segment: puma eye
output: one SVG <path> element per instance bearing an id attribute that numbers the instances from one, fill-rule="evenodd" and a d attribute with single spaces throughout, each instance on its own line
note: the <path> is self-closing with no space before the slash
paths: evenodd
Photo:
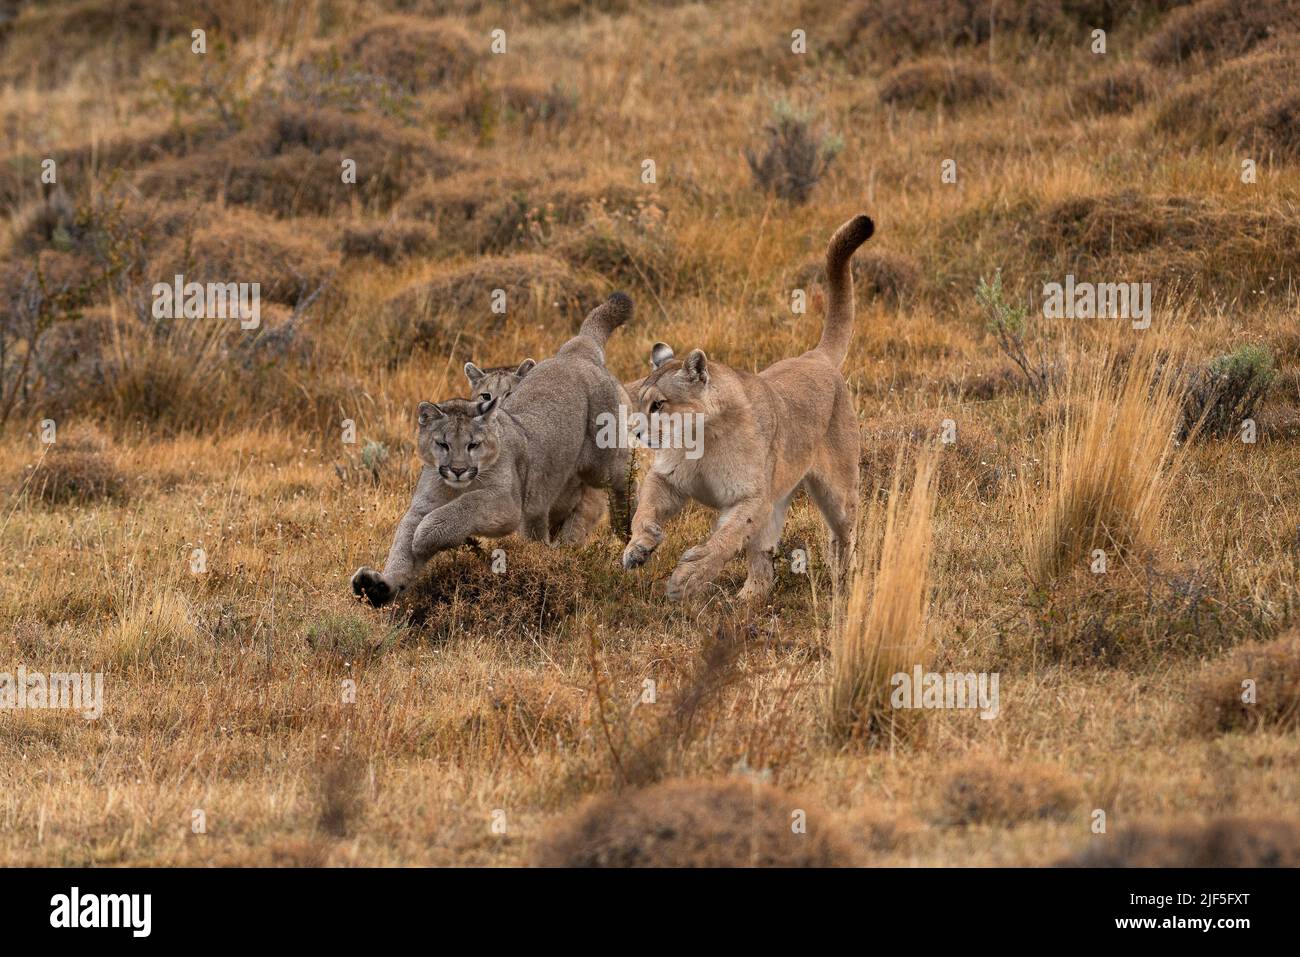
<path id="1" fill-rule="evenodd" d="M 492 397 L 490 393 L 481 393 L 478 397 L 484 401 L 490 401 Z"/>
<path id="2" fill-rule="evenodd" d="M 657 400 L 652 402 L 650 406 L 650 411 L 652 414 L 657 412 L 662 408 L 665 403 L 665 400 Z"/>
<path id="3" fill-rule="evenodd" d="M 476 442 L 471 442 L 467 444 L 467 451 L 472 451 L 479 447 L 480 443 Z"/>
<path id="4" fill-rule="evenodd" d="M 445 452 L 449 450 L 449 446 L 446 442 L 439 441 L 435 443 L 439 449 Z"/>

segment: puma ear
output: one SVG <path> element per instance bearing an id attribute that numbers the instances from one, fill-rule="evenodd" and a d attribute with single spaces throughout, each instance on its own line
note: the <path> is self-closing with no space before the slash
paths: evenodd
<path id="1" fill-rule="evenodd" d="M 428 424 L 435 419 L 443 417 L 445 414 L 441 408 L 433 403 L 425 401 L 420 403 L 417 409 L 419 425 L 423 426 Z"/>
<path id="2" fill-rule="evenodd" d="M 522 378 L 537 365 L 536 361 L 531 358 L 527 358 L 520 364 L 515 373 L 518 378 Z"/>
<path id="3" fill-rule="evenodd" d="M 656 342 L 652 348 L 651 355 L 651 360 L 652 368 L 657 369 L 670 360 L 674 358 L 674 354 L 672 348 L 667 343 L 661 342 Z"/>
<path id="4" fill-rule="evenodd" d="M 475 419 L 480 421 L 484 421 L 488 420 L 496 409 L 498 404 L 498 396 L 493 397 L 478 404 Z"/>
<path id="5" fill-rule="evenodd" d="M 683 367 L 687 377 L 702 384 L 707 384 L 709 377 L 707 366 L 707 357 L 703 350 L 695 349 L 684 360 Z"/>
<path id="6" fill-rule="evenodd" d="M 484 378 L 485 373 L 472 362 L 466 362 L 464 368 L 465 374 L 471 386 L 476 386 Z"/>

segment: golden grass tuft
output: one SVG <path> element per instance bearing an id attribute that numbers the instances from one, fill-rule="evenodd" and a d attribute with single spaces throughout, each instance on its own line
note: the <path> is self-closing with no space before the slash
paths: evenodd
<path id="1" fill-rule="evenodd" d="M 138 594 L 131 596 L 119 610 L 116 618 L 105 631 L 103 641 L 107 660 L 114 664 L 131 667 L 179 668 L 182 658 L 195 658 L 206 650 L 192 603 L 180 592 L 166 588 L 159 588 L 146 595 Z"/>
<path id="2" fill-rule="evenodd" d="M 1293 630 L 1269 642 L 1254 642 L 1238 647 L 1226 658 L 1208 667 L 1191 692 L 1194 726 L 1203 733 L 1268 730 L 1283 731 L 1300 726 L 1300 630 Z"/>
<path id="3" fill-rule="evenodd" d="M 480 546 L 458 549 L 433 561 L 425 574 L 398 600 L 415 632 L 427 637 L 442 638 L 461 632 L 504 639 L 548 634 L 575 614 L 585 573 L 572 550 L 558 550 L 515 542 L 484 542 Z M 494 553 L 499 548 L 504 554 L 504 570 L 493 571 Z"/>
<path id="4" fill-rule="evenodd" d="M 1162 362 L 1148 338 L 1130 359 L 1122 376 L 1112 375 L 1110 362 L 1099 363 L 1093 371 L 1081 373 L 1065 387 L 1078 405 L 1067 405 L 1065 422 L 1048 436 L 1042 477 L 1035 491 L 1024 483 L 1020 527 L 1027 573 L 1031 581 L 1042 587 L 1081 560 L 1090 566 L 1094 549 L 1104 549 L 1110 565 L 1122 558 L 1147 555 L 1160 545 L 1163 518 L 1173 472 L 1174 436 L 1182 417 L 1182 393 L 1175 376 L 1161 375 Z"/>
<path id="5" fill-rule="evenodd" d="M 860 555 L 831 646 L 831 685 L 826 704 L 826 721 L 830 733 L 840 740 L 855 738 L 876 742 L 906 741 L 918 732 L 917 710 L 898 710 L 891 705 L 892 675 L 930 664 L 933 653 L 927 630 L 930 562 L 933 548 L 932 519 L 936 495 L 934 452 L 923 452 L 917 459 L 914 482 L 904 499 L 900 487 L 900 469 L 896 467 L 887 505 L 872 498 L 863 533 L 859 535 Z"/>
<path id="6" fill-rule="evenodd" d="M 1035 764 L 1008 765 L 1002 759 L 976 758 L 965 762 L 949 774 L 940 793 L 936 817 L 940 823 L 951 825 L 979 825 L 1012 826 L 1029 821 L 1067 818 L 1077 808 L 1081 795 L 1070 777 L 1054 767 Z"/>
<path id="7" fill-rule="evenodd" d="M 534 862 L 541 867 L 810 867 L 855 866 L 859 855 L 826 813 L 755 779 L 731 778 L 720 780 L 676 780 L 638 791 L 603 795 L 590 799 L 555 826 L 539 847 Z M 807 825 L 804 833 L 795 832 L 801 811 Z"/>

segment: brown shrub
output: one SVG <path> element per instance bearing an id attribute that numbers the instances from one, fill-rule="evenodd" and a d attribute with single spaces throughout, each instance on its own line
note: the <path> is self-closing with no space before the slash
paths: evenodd
<path id="1" fill-rule="evenodd" d="M 400 605 L 410 624 L 433 638 L 446 637 L 461 629 L 473 635 L 515 639 L 549 633 L 573 616 L 586 577 L 575 550 L 553 550 L 519 544 L 506 545 L 507 569 L 503 574 L 494 573 L 489 551 L 499 546 L 495 544 L 459 549 L 431 563 L 431 569 L 401 596 Z"/>
<path id="2" fill-rule="evenodd" d="M 1175 569 L 1119 567 L 1108 548 L 1108 571 L 1097 575 L 1090 570 L 1091 556 L 1083 556 L 1078 566 L 1068 570 L 1052 587 L 1031 595 L 1029 611 L 1035 634 L 1034 646 L 1045 659 L 1073 663 L 1094 663 L 1106 666 L 1139 666 L 1167 660 L 1171 653 L 1192 655 L 1213 654 L 1249 638 L 1257 638 L 1268 633 L 1271 624 L 1260 607 L 1247 598 L 1232 598 L 1217 577 L 1196 569 Z"/>
<path id="3" fill-rule="evenodd" d="M 211 147 L 143 168 L 138 185 L 150 195 L 168 198 L 195 197 L 211 200 L 219 197 L 232 204 L 253 206 L 284 218 L 314 214 L 325 215 L 358 202 L 384 212 L 421 178 L 446 176 L 465 165 L 463 161 L 424 134 L 374 116 L 353 115 L 330 109 L 273 112 L 267 119 Z M 356 162 L 356 184 L 343 183 L 341 161 L 345 158 Z"/>
<path id="4" fill-rule="evenodd" d="M 528 254 L 508 257 L 485 257 L 471 263 L 442 267 L 433 277 L 399 292 L 385 303 L 386 315 L 397 327 L 404 343 L 443 351 L 458 342 L 466 349 L 476 347 L 480 336 L 501 328 L 508 322 L 529 320 L 564 329 L 570 328 L 567 319 L 580 314 L 601 296 L 602 285 L 595 277 L 575 271 L 561 261 L 546 256 Z M 491 311 L 493 293 L 498 288 L 506 293 L 506 313 L 498 314 Z"/>
<path id="5" fill-rule="evenodd" d="M 1161 65 L 1173 64 L 1198 54 L 1213 62 L 1239 56 L 1278 35 L 1300 30 L 1300 3 L 1295 0 L 1201 0 L 1195 4 L 1170 13 L 1143 45 L 1143 53 L 1151 62 Z"/>
<path id="6" fill-rule="evenodd" d="M 193 27 L 193 15 L 182 0 L 79 0 L 60 4 L 29 4 L 8 26 L 0 54 L 0 79 L 11 81 L 31 78 L 43 87 L 55 86 L 66 79 L 70 65 L 91 62 L 115 75 L 131 75 L 138 71 L 145 55 L 170 36 L 188 36 Z M 217 0 L 206 13 L 214 18 L 210 25 L 228 29 L 239 26 L 238 9 L 252 6 L 237 0 Z"/>
<path id="7" fill-rule="evenodd" d="M 440 118 L 449 123 L 471 123 L 478 129 L 481 138 L 488 140 L 499 125 L 518 123 L 527 133 L 539 128 L 559 129 L 572 121 L 577 113 L 577 96 L 573 91 L 557 83 L 548 84 L 526 80 L 515 80 L 493 86 L 481 85 L 446 100 L 437 111 Z"/>
<path id="8" fill-rule="evenodd" d="M 921 266 L 915 258 L 907 254 L 883 249 L 859 250 L 851 262 L 856 294 L 863 294 L 895 306 L 905 303 L 915 295 L 921 282 Z M 794 275 L 795 288 L 805 288 L 813 282 L 825 286 L 825 259 L 819 258 L 805 264 Z"/>
<path id="9" fill-rule="evenodd" d="M 37 462 L 24 468 L 17 488 L 35 500 L 49 505 L 88 504 L 104 501 L 122 501 L 128 496 L 129 483 L 126 477 L 114 464 L 105 440 L 91 431 L 79 430 L 58 438 Z"/>
<path id="10" fill-rule="evenodd" d="M 936 105 L 953 106 L 993 101 L 1008 96 L 1012 87 L 999 71 L 986 64 L 937 58 L 932 58 L 898 66 L 881 79 L 878 95 L 883 104 L 911 108 L 924 108 Z"/>
<path id="11" fill-rule="evenodd" d="M 1026 821 L 1068 818 L 1078 805 L 1080 795 L 1074 782 L 1058 769 L 1036 765 L 1008 765 L 1004 759 L 979 758 L 968 761 L 950 773 L 941 792 L 936 818 L 940 823 L 960 825 L 981 824 L 997 826 L 1012 826 Z"/>
<path id="12" fill-rule="evenodd" d="M 1294 630 L 1269 642 L 1252 642 L 1236 648 L 1229 657 L 1207 668 L 1192 693 L 1194 705 L 1193 723 L 1201 732 L 1212 733 L 1269 728 L 1283 730 L 1300 726 L 1300 630 Z M 1245 701 L 1247 679 L 1252 682 L 1253 701 Z"/>
<path id="13" fill-rule="evenodd" d="M 260 282 L 260 294 L 270 302 L 293 304 L 318 288 L 338 265 L 338 257 L 300 221 L 291 224 L 249 210 L 232 209 L 223 211 L 214 210 L 197 218 L 203 222 L 188 241 L 176 243 L 152 263 L 152 280 L 170 283 L 176 274 L 183 274 L 187 282 Z"/>
<path id="14" fill-rule="evenodd" d="M 1213 145 L 1230 144 L 1262 160 L 1274 155 L 1290 161 L 1300 160 L 1300 93 L 1295 89 L 1294 78 L 1300 70 L 1300 43 L 1292 41 L 1274 46 L 1228 62 L 1207 75 L 1193 77 L 1177 87 L 1161 106 L 1154 123 L 1157 129 L 1181 138 L 1189 138 Z"/>
<path id="15" fill-rule="evenodd" d="M 35 365 L 40 381 L 39 389 L 42 401 L 52 409 L 71 409 L 88 394 L 101 388 L 109 371 L 112 360 L 105 354 L 113 336 L 113 324 L 108 309 L 97 308 L 85 312 L 80 318 L 56 322 L 43 332 L 36 346 Z"/>
<path id="16" fill-rule="evenodd" d="M 560 228 L 584 224 L 589 218 L 602 216 L 640 219 L 664 214 L 633 188 L 605 180 L 586 177 L 576 169 L 561 167 L 536 176 L 498 169 L 468 171 L 415 190 L 399 204 L 395 212 L 401 217 L 428 221 L 435 225 L 448 246 L 469 253 L 500 252 L 513 248 L 545 245 Z"/>
<path id="17" fill-rule="evenodd" d="M 439 246 L 439 233 L 436 227 L 420 221 L 399 220 L 370 225 L 345 226 L 341 236 L 340 247 L 344 259 L 371 258 L 390 264 L 412 258 L 431 256 Z"/>
<path id="18" fill-rule="evenodd" d="M 542 867 L 817 867 L 856 866 L 859 857 L 830 818 L 795 798 L 754 780 L 732 778 L 715 781 L 679 780 L 628 793 L 606 794 L 590 799 L 556 825 L 539 846 L 535 860 Z M 806 811 L 807 833 L 795 833 L 791 827 L 797 810 Z"/>
<path id="19" fill-rule="evenodd" d="M 1044 36 L 1061 35 L 1082 27 L 1111 29 L 1127 17 L 1178 5 L 1187 0 L 1022 0 L 1013 4 L 994 0 L 858 0 L 839 24 L 837 46 L 857 62 L 868 62 L 883 57 L 893 63 L 920 52 L 988 43 L 992 37 L 1018 33 L 1032 42 Z"/>
<path id="20" fill-rule="evenodd" d="M 1149 68 L 1139 63 L 1130 63 L 1076 84 L 1070 92 L 1070 101 L 1072 106 L 1086 113 L 1107 113 L 1128 112 L 1151 97 L 1157 88 L 1155 73 Z"/>
<path id="21" fill-rule="evenodd" d="M 679 262 L 671 234 L 658 223 L 646 225 L 628 218 L 600 213 L 594 215 L 585 223 L 558 237 L 551 248 L 556 255 L 574 266 L 598 274 L 613 284 L 661 291 L 675 283 L 691 278 Z"/>
<path id="22" fill-rule="evenodd" d="M 348 37 L 344 44 L 343 55 L 348 62 L 370 74 L 382 77 L 396 87 L 415 92 L 463 80 L 471 74 L 477 59 L 474 42 L 461 26 L 445 21 L 435 21 L 409 16 L 389 16 L 366 25 Z"/>
<path id="23" fill-rule="evenodd" d="M 1061 862 L 1059 866 L 1100 867 L 1220 868 L 1237 867 L 1300 867 L 1300 827 L 1294 820 L 1238 816 L 1213 820 L 1207 823 L 1191 822 L 1138 824 L 1111 835 L 1093 836 L 1087 849 Z"/>
<path id="24" fill-rule="evenodd" d="M 982 205 L 953 219 L 945 228 L 946 241 L 960 245 L 975 231 L 994 240 L 1009 258 L 1004 271 L 1060 282 L 1070 273 L 1080 281 L 1151 281 L 1160 291 L 1206 296 L 1224 303 L 1240 297 L 1283 297 L 1300 279 L 1300 212 L 1287 203 L 1253 203 L 1248 207 L 1230 207 L 1216 200 L 1175 195 L 1147 195 L 1128 191 L 1078 196 L 1044 204 L 1028 199 L 1008 206 Z M 945 287 L 973 288 L 978 277 L 973 266 L 961 265 L 941 278 Z"/>

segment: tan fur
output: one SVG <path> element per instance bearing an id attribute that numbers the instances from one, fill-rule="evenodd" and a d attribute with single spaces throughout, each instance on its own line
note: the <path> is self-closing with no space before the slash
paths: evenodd
<path id="1" fill-rule="evenodd" d="M 418 452 L 424 464 L 409 510 L 399 523 L 382 573 L 364 566 L 351 579 L 352 592 L 377 607 L 391 601 L 405 589 L 434 554 L 476 537 L 500 537 L 519 531 L 531 539 L 550 542 L 550 520 L 557 500 L 576 482 L 583 486 L 611 489 L 610 513 L 626 513 L 631 506 L 627 485 L 629 451 L 623 447 L 604 448 L 597 440 L 601 418 L 616 414 L 623 394 L 620 384 L 604 367 L 604 346 L 611 331 L 631 318 L 633 307 L 630 298 L 617 292 L 588 316 L 577 335 L 564 344 L 556 356 L 537 365 L 517 384 L 508 401 L 456 399 L 419 405 Z"/>
<path id="2" fill-rule="evenodd" d="M 639 384 L 638 411 L 704 415 L 703 456 L 691 460 L 682 449 L 657 449 L 652 469 L 642 482 L 630 540 L 622 556 L 625 569 L 641 566 L 663 539 L 663 525 L 692 499 L 720 512 L 710 539 L 684 553 L 668 581 L 667 595 L 675 600 L 698 592 L 715 579 L 730 558 L 744 550 L 750 567 L 740 598 L 753 599 L 768 593 L 774 578 L 771 553 L 777 548 L 790 502 L 800 487 L 805 488 L 827 523 L 836 580 L 848 569 L 857 514 L 859 438 L 857 417 L 840 370 L 852 332 L 854 309 L 850 260 L 854 251 L 872 234 L 874 226 L 867 216 L 858 216 L 838 228 L 826 251 L 829 296 L 826 322 L 819 345 L 798 357 L 781 360 L 755 376 L 712 361 L 698 348 L 679 361 L 663 342 L 652 351 L 653 371 Z"/>

